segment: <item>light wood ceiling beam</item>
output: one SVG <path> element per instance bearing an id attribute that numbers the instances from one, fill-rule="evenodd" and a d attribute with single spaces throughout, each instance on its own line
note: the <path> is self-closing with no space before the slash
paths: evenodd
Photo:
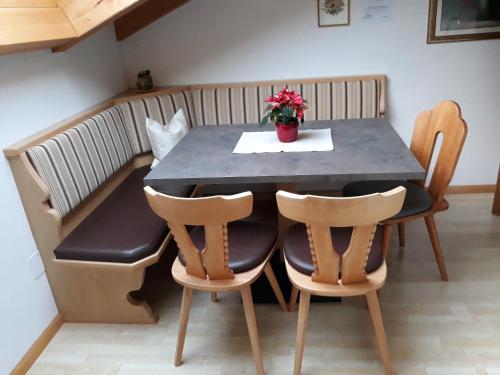
<path id="1" fill-rule="evenodd" d="M 0 53 L 3 54 L 35 49 L 48 48 L 59 45 L 76 37 L 76 33 L 63 11 L 59 8 L 0 8 Z"/>
<path id="2" fill-rule="evenodd" d="M 63 52 L 98 30 L 102 27 L 118 18 L 124 14 L 147 1 L 145 0 L 58 0 L 58 6 L 63 9 L 77 33 L 78 38 L 60 46 L 53 48 L 53 52 Z"/>
<path id="3" fill-rule="evenodd" d="M 126 12 L 131 10 L 135 7 L 145 2 L 146 0 L 65 0 L 59 0 L 58 5 L 63 9 L 79 36 L 83 35 L 107 22 L 118 18 Z"/>
<path id="4" fill-rule="evenodd" d="M 188 2 L 190 0 L 150 0 L 145 3 L 137 7 L 120 18 L 115 21 L 114 23 L 116 38 L 119 41 L 123 40 L 167 14 Z"/>

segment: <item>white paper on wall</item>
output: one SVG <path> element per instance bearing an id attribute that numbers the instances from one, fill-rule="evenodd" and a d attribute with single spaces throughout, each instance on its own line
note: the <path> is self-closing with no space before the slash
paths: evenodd
<path id="1" fill-rule="evenodd" d="M 391 21 L 393 17 L 394 1 L 392 0 L 363 0 L 362 4 L 361 21 L 374 22 L 381 23 Z"/>

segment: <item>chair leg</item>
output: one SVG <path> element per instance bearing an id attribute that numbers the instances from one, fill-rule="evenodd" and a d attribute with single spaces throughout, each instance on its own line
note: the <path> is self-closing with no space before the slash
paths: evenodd
<path id="1" fill-rule="evenodd" d="M 264 269 L 264 271 L 268 280 L 277 299 L 279 304 L 283 311 L 288 311 L 286 303 L 284 297 L 280 288 L 271 265 L 267 263 Z"/>
<path id="2" fill-rule="evenodd" d="M 297 300 L 299 292 L 297 288 L 296 287 L 292 285 L 292 287 L 289 304 L 288 310 L 291 311 L 295 311 L 296 309 Z"/>
<path id="3" fill-rule="evenodd" d="M 218 301 L 217 296 L 217 292 L 211 292 L 211 301 L 215 303 L 216 302 Z"/>
<path id="4" fill-rule="evenodd" d="M 399 245 L 401 249 L 404 249 L 405 247 L 405 224 L 403 223 L 398 223 L 398 229 Z"/>
<path id="5" fill-rule="evenodd" d="M 382 242 L 382 246 L 384 258 L 386 261 L 388 258 L 389 252 L 389 248 L 392 231 L 392 225 L 390 224 L 384 224 L 383 227 Z"/>
<path id="6" fill-rule="evenodd" d="M 425 217 L 425 221 L 429 235 L 432 245 L 436 260 L 438 264 L 439 269 L 442 281 L 448 281 L 448 276 L 445 263 L 444 256 L 443 256 L 439 239 L 437 229 L 433 214 Z"/>
<path id="7" fill-rule="evenodd" d="M 305 336 L 307 325 L 309 312 L 310 302 L 310 294 L 305 292 L 301 291 L 300 296 L 298 322 L 296 342 L 296 348 L 294 364 L 294 375 L 300 375 L 301 371 L 303 355 L 305 340 Z"/>
<path id="8" fill-rule="evenodd" d="M 182 357 L 185 339 L 190 311 L 192 299 L 192 295 L 193 289 L 187 287 L 183 287 L 183 292 L 181 308 L 181 312 L 179 326 L 176 351 L 175 358 L 175 367 L 179 366 L 182 362 Z"/>
<path id="9" fill-rule="evenodd" d="M 378 343 L 379 349 L 382 359 L 386 375 L 392 374 L 392 368 L 389 350 L 385 333 L 378 299 L 376 291 L 371 291 L 366 294 L 366 298 L 368 305 L 371 317 Z"/>
<path id="10" fill-rule="evenodd" d="M 258 335 L 257 325 L 251 290 L 249 285 L 241 290 L 241 293 L 246 320 L 249 333 L 252 350 L 255 363 L 258 375 L 264 375 L 264 370 Z"/>

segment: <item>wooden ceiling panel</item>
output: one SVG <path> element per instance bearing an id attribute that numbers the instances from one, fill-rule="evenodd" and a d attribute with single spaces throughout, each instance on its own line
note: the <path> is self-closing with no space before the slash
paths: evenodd
<path id="1" fill-rule="evenodd" d="M 48 48 L 62 43 L 76 37 L 76 33 L 67 18 L 64 12 L 59 8 L 0 8 L 0 53 L 12 53 L 24 50 L 29 50 L 41 48 Z"/>
<path id="2" fill-rule="evenodd" d="M 53 7 L 53 8 L 57 7 L 57 0 L 0 0 L 0 8 L 38 8 L 45 7 L 43 8 Z"/>
<path id="3" fill-rule="evenodd" d="M 64 51 L 109 23 L 116 21 L 115 28 L 118 40 L 122 40 L 187 2 L 187 0 L 46 0 L 0 0 L 0 53 L 11 53 L 29 49 L 50 48 L 55 52 Z"/>

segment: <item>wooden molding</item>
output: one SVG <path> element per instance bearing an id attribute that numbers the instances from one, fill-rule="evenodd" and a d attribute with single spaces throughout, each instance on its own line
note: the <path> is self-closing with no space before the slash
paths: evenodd
<path id="1" fill-rule="evenodd" d="M 495 192 L 495 185 L 493 184 L 486 184 L 484 185 L 457 185 L 449 186 L 446 192 L 448 194 L 468 194 L 487 193 L 491 193 Z"/>
<path id="2" fill-rule="evenodd" d="M 494 199 L 492 209 L 492 213 L 496 215 L 500 215 L 500 167 L 499 169 L 495 191 Z"/>
<path id="3" fill-rule="evenodd" d="M 150 0 L 145 3 L 137 7 L 114 22 L 115 33 L 116 35 L 116 40 L 120 41 L 125 39 L 162 17 L 188 2 L 190 0 Z"/>
<path id="4" fill-rule="evenodd" d="M 62 326 L 64 321 L 61 315 L 57 314 L 48 326 L 36 340 L 25 354 L 21 359 L 13 370 L 12 369 L 11 375 L 22 375 L 26 374 L 31 367 Z"/>

